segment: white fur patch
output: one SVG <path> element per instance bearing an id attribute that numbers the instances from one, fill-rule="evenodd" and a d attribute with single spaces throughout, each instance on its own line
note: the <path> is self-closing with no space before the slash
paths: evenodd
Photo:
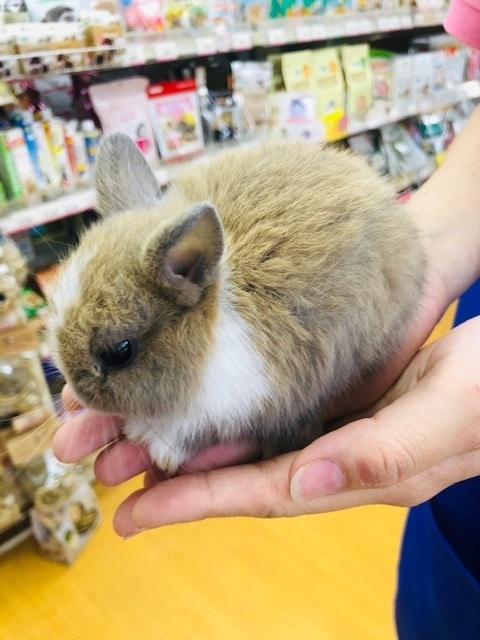
<path id="1" fill-rule="evenodd" d="M 74 254 L 68 261 L 60 271 L 55 285 L 52 287 L 51 296 L 54 311 L 49 315 L 49 330 L 50 346 L 52 354 L 57 366 L 63 370 L 63 366 L 60 360 L 59 351 L 56 336 L 57 332 L 65 325 L 65 316 L 67 309 L 78 301 L 80 296 L 80 289 L 81 275 L 88 262 L 89 258 L 86 254 Z"/>
<path id="2" fill-rule="evenodd" d="M 185 453 L 181 448 L 181 444 L 184 439 L 202 433 L 203 429 L 209 425 L 218 425 L 226 437 L 235 437 L 238 424 L 249 420 L 263 401 L 272 395 L 263 358 L 256 352 L 252 342 L 252 329 L 244 319 L 230 306 L 224 304 L 220 311 L 215 332 L 215 344 L 201 377 L 203 382 L 197 394 L 192 399 L 188 410 L 185 415 L 169 416 L 161 416 L 155 419 L 128 419 L 126 426 L 126 434 L 132 439 L 142 441 L 148 448 L 152 457 L 161 468 L 173 472 L 185 458 Z"/>
<path id="3" fill-rule="evenodd" d="M 52 294 L 52 298 L 56 311 L 56 324 L 62 326 L 66 310 L 78 300 L 80 293 L 81 274 L 90 259 L 84 254 L 74 254 L 61 270 L 55 287 Z"/>

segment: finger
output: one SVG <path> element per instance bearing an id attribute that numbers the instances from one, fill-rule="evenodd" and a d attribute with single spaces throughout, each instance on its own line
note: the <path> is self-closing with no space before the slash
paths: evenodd
<path id="1" fill-rule="evenodd" d="M 63 423 L 55 434 L 53 442 L 53 449 L 57 458 L 66 463 L 72 463 L 103 447 L 121 436 L 123 423 L 120 418 L 95 412 L 91 410 L 84 410 Z"/>
<path id="2" fill-rule="evenodd" d="M 443 489 L 458 481 L 476 476 L 480 467 L 480 449 L 453 457 L 428 470 L 392 487 L 355 490 L 337 494 L 324 496 L 314 501 L 306 501 L 290 495 L 285 479 L 291 456 L 260 464 L 217 470 L 201 474 L 178 477 L 164 481 L 153 488 L 140 490 L 131 495 L 118 509 L 114 519 L 114 527 L 119 536 L 128 537 L 148 529 L 165 525 L 200 520 L 210 517 L 237 516 L 273 517 L 328 512 L 371 504 L 383 504 L 406 507 L 414 506 L 429 499 Z"/>
<path id="3" fill-rule="evenodd" d="M 77 400 L 70 385 L 66 384 L 63 388 L 61 393 L 63 406 L 68 410 L 66 411 L 71 411 L 77 409 L 81 409 L 82 407 L 81 403 Z"/>
<path id="4" fill-rule="evenodd" d="M 152 465 L 151 459 L 146 449 L 136 445 L 124 439 L 121 439 L 105 449 L 97 456 L 94 467 L 95 475 L 100 482 L 107 486 L 115 486 L 149 469 Z"/>
<path id="5" fill-rule="evenodd" d="M 186 522 L 220 516 L 250 516 L 265 517 L 281 515 L 292 515 L 300 513 L 300 509 L 292 500 L 289 489 L 289 468 L 295 454 L 288 454 L 275 459 L 254 464 L 218 469 L 204 473 L 184 475 L 169 479 L 147 490 L 142 490 L 129 497 L 118 509 L 114 519 L 115 530 L 122 536 L 128 536 L 138 531 L 171 523 Z"/>
<path id="6" fill-rule="evenodd" d="M 411 507 L 421 504 L 455 483 L 478 476 L 480 469 L 480 449 L 464 453 L 445 460 L 431 468 L 390 487 L 360 489 L 322 496 L 314 500 L 306 500 L 292 491 L 292 496 L 300 511 L 304 513 L 317 513 L 334 511 L 371 504 L 383 504 L 392 506 Z"/>
<path id="7" fill-rule="evenodd" d="M 480 446 L 480 404 L 479 397 L 480 381 L 474 365 L 470 366 L 461 358 L 453 369 L 452 363 L 440 360 L 419 383 L 416 379 L 421 363 L 417 362 L 412 374 L 416 385 L 391 404 L 380 410 L 374 417 L 356 421 L 320 438 L 300 453 L 295 463 L 292 492 L 312 499 L 323 494 L 360 488 L 393 486 L 434 466 L 443 460 Z"/>

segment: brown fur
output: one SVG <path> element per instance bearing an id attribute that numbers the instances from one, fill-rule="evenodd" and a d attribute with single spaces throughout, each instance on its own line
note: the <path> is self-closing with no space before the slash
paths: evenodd
<path id="1" fill-rule="evenodd" d="M 191 402 L 202 382 L 203 368 L 213 347 L 220 306 L 237 311 L 252 329 L 252 346 L 264 362 L 271 392 L 260 404 L 253 403 L 249 417 L 233 431 L 223 424 L 208 424 L 168 445 L 180 449 L 184 457 L 200 446 L 243 433 L 253 433 L 272 451 L 298 446 L 318 433 L 327 406 L 341 413 L 334 401 L 391 355 L 419 301 L 423 279 L 423 253 L 416 229 L 405 210 L 395 202 L 393 191 L 362 160 L 352 155 L 300 142 L 277 142 L 224 152 L 209 163 L 199 163 L 180 172 L 163 198 L 139 151 L 122 135 L 109 136 L 102 146 L 97 173 L 99 209 L 106 218 L 86 233 L 74 260 L 82 263 L 79 298 L 67 304 L 53 323 L 60 364 L 80 398 L 93 407 L 129 416 L 179 416 L 192 409 Z M 127 336 L 139 341 L 137 360 L 124 368 L 104 373 L 95 366 L 96 356 L 104 344 L 123 340 Z M 314 432 L 300 425 L 315 423 Z"/>

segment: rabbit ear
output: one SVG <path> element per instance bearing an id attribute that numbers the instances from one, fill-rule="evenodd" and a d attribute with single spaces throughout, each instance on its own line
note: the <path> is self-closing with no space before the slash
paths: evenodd
<path id="1" fill-rule="evenodd" d="M 101 142 L 95 168 L 95 183 L 97 198 L 97 210 L 103 217 L 130 209 L 135 209 L 153 205 L 161 199 L 161 190 L 158 182 L 146 159 L 131 138 L 124 134 L 116 132 L 106 136 Z"/>
<path id="2" fill-rule="evenodd" d="M 206 287 L 214 283 L 218 277 L 220 263 L 224 249 L 224 236 L 222 223 L 216 210 L 212 204 L 205 202 L 197 205 L 186 214 L 177 225 L 149 241 L 144 254 L 149 277 L 159 284 L 172 298 L 178 305 L 190 307 L 197 303 Z"/>

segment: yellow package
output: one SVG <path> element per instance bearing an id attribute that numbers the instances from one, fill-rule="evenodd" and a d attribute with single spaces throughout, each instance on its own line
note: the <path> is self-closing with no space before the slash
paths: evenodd
<path id="1" fill-rule="evenodd" d="M 281 57 L 281 65 L 284 84 L 287 92 L 307 92 L 312 91 L 311 78 L 311 50 L 304 50 L 302 51 L 284 53 Z"/>
<path id="2" fill-rule="evenodd" d="M 311 79 L 316 101 L 316 116 L 323 126 L 325 139 L 331 141 L 343 138 L 346 134 L 345 99 L 345 87 L 340 57 L 337 48 L 330 47 L 312 51 L 311 56 Z"/>
<path id="3" fill-rule="evenodd" d="M 345 46 L 341 48 L 341 55 L 343 68 L 345 76 L 347 94 L 346 99 L 346 113 L 349 121 L 364 121 L 367 112 L 371 107 L 373 103 L 373 76 L 370 63 L 369 45 L 365 43 L 363 44 Z"/>

